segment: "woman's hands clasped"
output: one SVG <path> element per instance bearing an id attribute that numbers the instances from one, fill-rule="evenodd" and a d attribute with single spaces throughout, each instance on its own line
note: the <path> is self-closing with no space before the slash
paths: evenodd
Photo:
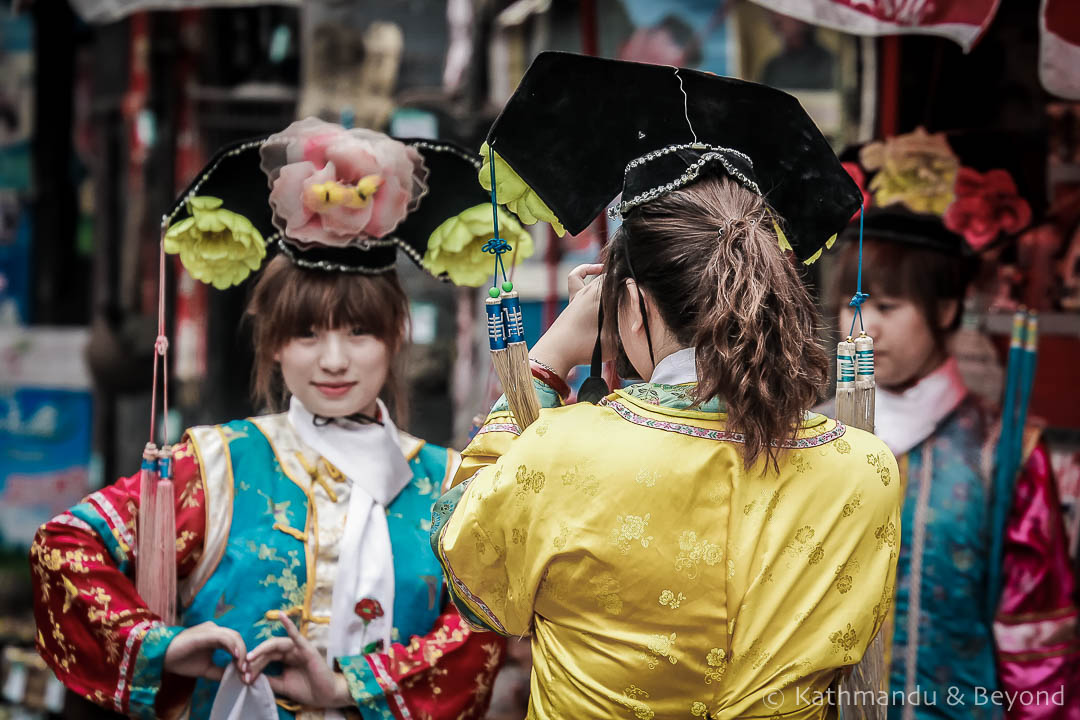
<path id="1" fill-rule="evenodd" d="M 344 676 L 332 670 L 324 657 L 309 640 L 302 636 L 288 616 L 282 613 L 280 618 L 288 637 L 273 637 L 263 642 L 246 656 L 247 667 L 243 674 L 244 682 L 251 684 L 270 662 L 281 662 L 285 667 L 279 676 L 266 676 L 274 693 L 306 706 L 321 708 L 343 707 L 353 704 Z"/>
<path id="2" fill-rule="evenodd" d="M 288 616 L 282 613 L 281 620 L 288 636 L 267 639 L 248 653 L 241 635 L 234 630 L 207 622 L 185 629 L 171 641 L 166 651 L 163 669 L 176 675 L 205 678 L 216 681 L 221 680 L 224 670 L 212 661 L 216 650 L 224 650 L 231 655 L 244 682 L 251 685 L 270 662 L 281 662 L 285 668 L 279 676 L 266 676 L 274 693 L 309 707 L 326 708 L 350 706 L 352 701 L 344 676 L 332 670 L 321 653 L 302 635 Z"/>

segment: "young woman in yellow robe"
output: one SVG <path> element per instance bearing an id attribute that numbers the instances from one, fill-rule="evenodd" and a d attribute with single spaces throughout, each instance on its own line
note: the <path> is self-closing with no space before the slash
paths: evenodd
<path id="1" fill-rule="evenodd" d="M 571 303 L 530 352 L 542 407 L 538 419 L 523 430 L 501 400 L 465 452 L 454 486 L 436 506 L 431 537 L 453 599 L 470 624 L 508 636 L 531 636 L 533 661 L 529 718 L 821 718 L 835 716 L 833 693 L 844 670 L 859 661 L 890 610 L 897 553 L 901 489 L 895 460 L 882 441 L 809 411 L 825 383 L 828 363 L 813 334 L 817 323 L 813 304 L 779 243 L 774 223 L 781 215 L 755 190 L 766 173 L 706 160 L 710 172 L 627 208 L 631 192 L 624 189 L 623 223 L 604 251 L 603 265 L 581 266 L 569 276 Z M 620 354 L 624 371 L 648 379 L 592 403 L 562 404 L 567 371 L 590 360 L 601 306 L 608 347 Z M 822 138 L 819 162 L 844 173 Z M 806 186 L 805 194 L 849 192 L 843 179 L 837 188 Z M 804 233 L 798 251 L 813 253 L 829 235 L 808 241 Z M 843 227 L 851 208 L 842 206 L 829 222 Z M 633 73 L 659 71 L 671 83 L 671 69 L 634 66 Z M 681 69 L 693 104 L 695 75 Z M 587 59 L 617 73 L 625 63 Z M 800 149 L 787 146 L 796 164 L 809 162 Z M 528 74 L 519 93 L 537 94 Z M 546 68 L 558 77 L 576 77 L 566 68 Z M 715 86 L 714 79 L 703 81 L 701 93 Z M 558 216 L 572 232 L 575 220 Z"/>

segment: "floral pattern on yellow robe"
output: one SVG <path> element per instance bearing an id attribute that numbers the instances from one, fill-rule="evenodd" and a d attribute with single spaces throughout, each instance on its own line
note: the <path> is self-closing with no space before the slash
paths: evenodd
<path id="1" fill-rule="evenodd" d="M 818 718 L 827 716 L 826 694 L 844 667 L 857 663 L 888 612 L 893 592 L 899 537 L 901 482 L 894 457 L 876 437 L 813 414 L 779 455 L 779 473 L 761 460 L 746 469 L 741 458 L 741 436 L 726 429 L 723 413 L 691 408 L 690 387 L 641 384 L 612 394 L 600 405 L 580 404 L 542 410 L 539 419 L 519 436 L 512 417 L 498 406 L 467 450 L 454 487 L 436 511 L 433 541 L 458 606 L 472 623 L 511 636 L 532 635 L 533 655 L 529 718 Z"/>

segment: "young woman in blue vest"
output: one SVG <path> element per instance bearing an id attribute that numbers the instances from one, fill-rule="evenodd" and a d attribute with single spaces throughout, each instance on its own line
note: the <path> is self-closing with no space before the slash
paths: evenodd
<path id="1" fill-rule="evenodd" d="M 482 718 L 504 647 L 499 637 L 473 634 L 446 599 L 441 569 L 427 546 L 432 505 L 460 460 L 456 452 L 424 442 L 396 428 L 390 408 L 402 390 L 395 368 L 407 341 L 409 306 L 394 269 L 399 249 L 418 261 L 450 233 L 465 234 L 461 213 L 485 202 L 472 156 L 447 143 L 404 141 L 308 119 L 268 138 L 232 146 L 219 153 L 177 205 L 165 243 L 195 277 L 224 288 L 261 265 L 264 237 L 277 241 L 279 252 L 262 271 L 248 305 L 256 354 L 255 389 L 262 403 L 285 411 L 187 431 L 174 452 L 177 618 L 170 622 L 150 611 L 133 582 L 140 492 L 139 474 L 100 490 L 41 528 L 32 551 L 39 652 L 69 688 L 106 707 L 134 717 L 209 716 L 220 709 L 237 717 Z"/>

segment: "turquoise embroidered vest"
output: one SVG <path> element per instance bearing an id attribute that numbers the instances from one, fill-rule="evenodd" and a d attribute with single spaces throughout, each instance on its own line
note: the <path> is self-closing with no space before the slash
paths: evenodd
<path id="1" fill-rule="evenodd" d="M 307 493 L 284 469 L 273 443 L 252 420 L 239 420 L 217 427 L 222 442 L 211 449 L 198 442 L 199 432 L 191 432 L 205 474 L 215 461 L 204 453 L 222 453 L 227 477 L 219 486 L 222 492 L 232 492 L 231 513 L 225 518 L 210 518 L 230 523 L 218 563 L 182 611 L 181 624 L 189 627 L 209 620 L 240 632 L 249 651 L 271 636 L 285 634 L 274 610 L 310 609 L 311 580 L 315 575 L 308 556 L 314 557 L 305 538 L 313 521 Z M 428 549 L 431 511 L 447 469 L 448 450 L 424 444 L 409 462 L 414 474 L 412 482 L 386 508 L 396 577 L 392 637 L 397 642 L 430 632 L 442 607 L 442 575 L 436 559 Z M 192 697 L 191 718 L 208 718 L 218 683 L 199 680 Z M 232 658 L 221 650 L 213 658 L 223 668 Z M 279 718 L 293 718 L 293 714 L 279 707 Z M 207 482 L 208 496 L 216 485 Z M 216 498 L 207 496 L 208 509 Z M 208 521 L 207 536 L 214 534 Z"/>
<path id="2" fill-rule="evenodd" d="M 977 691 L 985 697 L 998 689 L 992 628 L 984 612 L 992 531 L 989 514 L 992 494 L 984 453 L 990 432 L 988 417 L 970 395 L 941 423 L 932 436 L 907 454 L 906 488 L 894 610 L 894 626 L 889 691 L 909 693 L 914 718 L 997 718 L 1002 710 L 993 703 L 976 704 Z M 889 720 L 902 720 L 904 707 L 894 702 L 889 710 Z M 930 481 L 923 483 L 926 471 L 931 472 Z M 908 623 L 913 613 L 918 622 Z M 920 484 L 926 486 L 920 498 Z M 916 534 L 923 538 L 917 545 Z"/>

